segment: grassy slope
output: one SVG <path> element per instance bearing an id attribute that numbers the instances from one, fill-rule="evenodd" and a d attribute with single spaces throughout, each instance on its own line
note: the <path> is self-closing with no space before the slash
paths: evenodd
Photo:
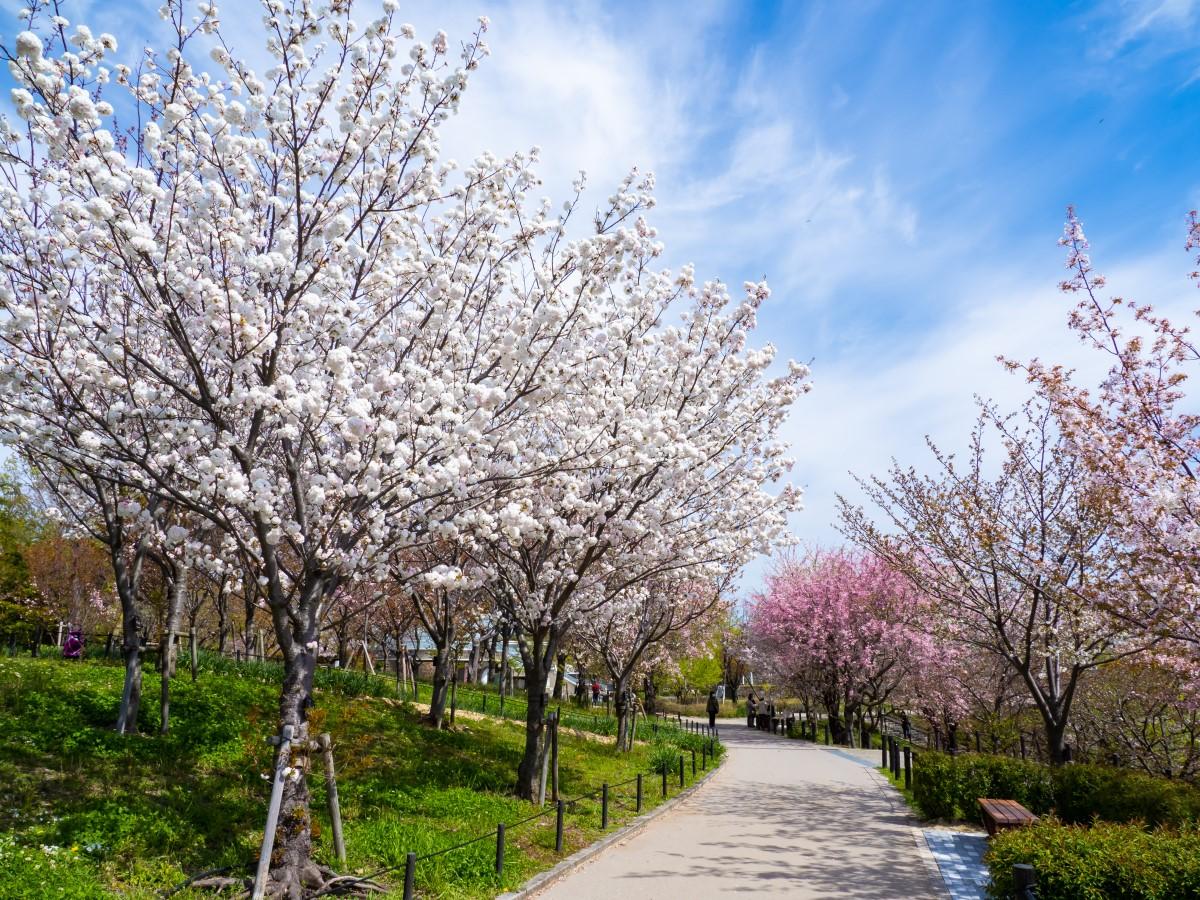
<path id="1" fill-rule="evenodd" d="M 173 683 L 172 733 L 157 736 L 158 676 L 146 673 L 140 736 L 123 738 L 111 732 L 123 671 L 114 665 L 0 658 L 0 892 L 5 898 L 151 896 L 201 870 L 228 865 L 248 867 L 256 857 L 270 784 L 262 776 L 271 766 L 271 749 L 263 740 L 272 730 L 278 689 L 269 671 L 204 673 L 194 686 L 185 674 Z M 313 730 L 333 733 L 349 870 L 360 873 L 403 862 L 408 851 L 424 854 L 530 815 L 533 808 L 510 795 L 524 739 L 521 724 L 491 719 L 460 719 L 455 731 L 435 732 L 419 724 L 413 708 L 386 698 L 345 697 L 319 690 Z M 553 815 L 508 831 L 504 877 L 495 876 L 493 839 L 417 864 L 417 889 L 425 897 L 485 897 L 513 887 L 555 862 Z M 561 746 L 562 794 L 570 799 L 649 770 L 652 757 L 677 757 L 678 748 L 639 745 L 632 754 L 616 754 L 609 741 L 563 728 Z M 568 853 L 593 841 L 599 834 L 599 799 L 577 802 L 567 815 L 566 842 Z M 334 861 L 324 806 L 323 778 L 310 777 L 318 823 L 318 858 Z M 614 826 L 633 816 L 633 784 L 615 792 L 609 818 Z M 646 807 L 660 803 L 659 779 L 646 777 Z M 383 879 L 399 887 L 400 872 Z"/>

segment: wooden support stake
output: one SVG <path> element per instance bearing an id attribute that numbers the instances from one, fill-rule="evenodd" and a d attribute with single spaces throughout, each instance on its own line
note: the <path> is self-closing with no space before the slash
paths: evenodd
<path id="1" fill-rule="evenodd" d="M 548 716 L 544 722 L 542 746 L 541 751 L 542 761 L 538 800 L 539 807 L 544 807 L 545 802 L 547 782 L 551 751 L 551 742 L 552 716 Z"/>
<path id="2" fill-rule="evenodd" d="M 263 900 L 269 873 L 270 863 L 281 804 L 285 778 L 284 771 L 288 766 L 290 759 L 290 746 L 294 732 L 293 725 L 284 725 L 280 737 L 266 824 L 252 893 L 251 900 Z"/>
<path id="3" fill-rule="evenodd" d="M 340 809 L 332 749 L 331 736 L 327 733 L 322 733 L 319 737 L 318 742 L 324 761 L 327 797 L 335 850 L 339 863 L 345 864 L 346 854 L 340 813 Z"/>

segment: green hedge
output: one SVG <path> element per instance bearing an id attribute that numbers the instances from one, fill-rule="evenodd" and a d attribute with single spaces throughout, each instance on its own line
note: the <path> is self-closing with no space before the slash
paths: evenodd
<path id="1" fill-rule="evenodd" d="M 1027 761 L 999 756 L 972 754 L 953 756 L 936 752 L 919 752 L 914 763 L 913 780 L 913 797 L 923 815 L 939 819 L 980 821 L 977 799 L 984 797 L 1013 799 L 1040 816 L 1054 807 L 1055 781 L 1050 767 Z"/>
<path id="2" fill-rule="evenodd" d="M 1053 819 L 1045 819 L 1035 825 L 1003 832 L 992 840 L 986 859 L 991 873 L 989 896 L 999 899 L 1013 897 L 1012 869 L 1015 863 L 1032 863 L 1036 874 L 1038 896 L 1058 900 L 1182 900 L 1200 897 L 1200 833 L 1195 828 L 1146 830 L 1138 826 L 1099 822 L 1090 827 L 1060 824 Z"/>
<path id="3" fill-rule="evenodd" d="M 932 818 L 980 822 L 977 798 L 989 797 L 1015 800 L 1040 816 L 1054 811 L 1062 821 L 1085 824 L 1097 818 L 1113 822 L 1141 822 L 1149 826 L 1180 825 L 1200 821 L 1200 789 L 1188 783 L 1150 776 L 1131 770 L 1081 764 L 1054 767 L 1008 757 L 974 754 L 952 756 L 935 752 L 920 752 L 914 764 L 913 797 L 923 815 Z"/>

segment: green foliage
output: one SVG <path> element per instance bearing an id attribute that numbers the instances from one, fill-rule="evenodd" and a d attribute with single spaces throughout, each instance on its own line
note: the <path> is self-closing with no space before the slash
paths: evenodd
<path id="1" fill-rule="evenodd" d="M 37 594 L 23 553 L 37 536 L 40 520 L 22 491 L 16 478 L 5 472 L 0 472 L 0 633 L 15 633 L 23 640 L 32 635 L 36 623 L 49 624 L 32 603 Z"/>
<path id="2" fill-rule="evenodd" d="M 1068 765 L 1057 772 L 1055 804 L 1058 816 L 1066 822 L 1086 823 L 1094 817 L 1113 822 L 1140 821 L 1151 826 L 1166 824 L 1175 825 L 1200 821 L 1200 789 L 1188 783 L 1152 776 L 1138 771 L 1091 765 Z"/>
<path id="3" fill-rule="evenodd" d="M 928 818 L 980 821 L 977 798 L 989 797 L 1015 800 L 1039 816 L 1053 811 L 1068 823 L 1087 823 L 1096 818 L 1113 822 L 1141 822 L 1152 826 L 1161 824 L 1178 825 L 1200 821 L 1200 789 L 1184 782 L 1158 778 L 1131 770 L 1079 764 L 1055 768 L 1034 762 L 991 755 L 966 754 L 955 757 L 935 752 L 919 752 L 914 765 L 913 797 L 921 813 Z"/>
<path id="4" fill-rule="evenodd" d="M 1012 865 L 1019 863 L 1033 864 L 1036 874 L 1038 896 L 1058 900 L 1182 900 L 1200 897 L 1200 833 L 1191 828 L 1148 831 L 1138 826 L 1099 822 L 1090 827 L 1061 824 L 1050 818 L 1031 826 L 1004 832 L 991 841 L 987 859 L 992 878 L 988 895 L 999 900 L 1013 896 Z"/>
<path id="5" fill-rule="evenodd" d="M 263 739 L 276 729 L 278 663 L 226 665 L 209 656 L 195 685 L 185 675 L 172 682 L 172 733 L 157 735 L 158 675 L 146 672 L 138 737 L 113 733 L 124 669 L 114 664 L 26 658 L 0 660 L 0 897 L 155 897 L 197 871 L 228 865 L 245 874 L 256 856 L 269 787 L 271 749 Z M 402 862 L 408 852 L 431 853 L 531 815 L 532 807 L 512 795 L 513 778 L 525 741 L 523 723 L 461 714 L 454 730 L 435 731 L 423 725 L 415 708 L 392 699 L 352 695 L 357 689 L 379 689 L 384 679 L 341 672 L 330 674 L 311 716 L 312 729 L 333 734 L 350 872 L 365 873 Z M 544 817 L 509 831 L 504 878 L 494 874 L 494 844 L 491 839 L 418 863 L 416 888 L 423 897 L 492 897 L 555 863 L 553 806 Z M 676 766 L 680 750 L 701 738 L 660 727 L 660 741 L 621 754 L 612 742 L 570 730 L 565 721 L 560 744 L 561 795 L 570 799 L 592 794 L 605 782 L 615 786 L 651 769 L 654 747 L 663 748 Z M 571 803 L 565 826 L 568 854 L 599 836 L 599 801 L 591 797 Z M 319 767 L 311 778 L 318 860 L 334 862 Z M 632 815 L 632 784 L 612 789 L 625 803 L 610 810 L 614 828 Z M 659 791 L 647 790 L 646 806 L 659 803 Z"/>

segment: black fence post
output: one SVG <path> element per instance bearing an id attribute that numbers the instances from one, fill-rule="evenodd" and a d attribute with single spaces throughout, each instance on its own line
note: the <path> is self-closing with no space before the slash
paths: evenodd
<path id="1" fill-rule="evenodd" d="M 684 758 L 682 754 L 680 754 L 679 759 L 678 773 L 679 779 L 679 784 L 680 788 L 684 788 Z"/>
<path id="2" fill-rule="evenodd" d="M 556 809 L 556 853 L 560 854 L 563 852 L 564 840 L 564 824 L 565 802 L 559 799 Z"/>
<path id="3" fill-rule="evenodd" d="M 696 754 L 694 748 L 689 752 L 691 752 L 691 765 L 693 780 L 697 773 Z"/>
<path id="4" fill-rule="evenodd" d="M 830 743 L 830 730 L 828 721 L 826 721 L 823 726 L 823 730 L 824 744 L 828 746 Z"/>
<path id="5" fill-rule="evenodd" d="M 912 781 L 912 752 L 910 747 L 906 746 L 903 750 L 904 782 L 905 789 L 911 789 Z"/>
<path id="6" fill-rule="evenodd" d="M 667 796 L 667 767 L 664 765 L 662 769 L 661 777 L 662 785 L 662 796 L 665 800 Z"/>
<path id="7" fill-rule="evenodd" d="M 609 787 L 607 783 L 603 783 L 601 797 L 602 802 L 601 819 L 601 830 L 607 830 L 608 825 L 609 795 Z"/>
<path id="8" fill-rule="evenodd" d="M 1036 884 L 1035 870 L 1031 864 L 1013 864 L 1013 878 L 1016 891 L 1015 896 L 1018 900 L 1037 900 L 1034 891 Z"/>
<path id="9" fill-rule="evenodd" d="M 643 806 L 643 776 L 640 772 L 636 778 L 636 812 L 641 814 Z"/>
<path id="10" fill-rule="evenodd" d="M 505 838 L 505 825 L 501 823 L 497 827 L 496 838 L 497 836 L 496 851 L 496 861 L 495 870 L 497 875 L 502 875 L 503 871 Z"/>
<path id="11" fill-rule="evenodd" d="M 702 755 L 701 760 L 702 766 L 702 770 L 707 771 L 707 751 L 708 747 L 706 743 L 702 745 Z"/>
<path id="12" fill-rule="evenodd" d="M 888 765 L 888 737 L 881 734 L 881 768 L 886 768 Z"/>
<path id="13" fill-rule="evenodd" d="M 415 877 L 416 854 L 411 852 L 406 855 L 403 895 L 403 900 L 413 900 L 414 883 Z"/>

